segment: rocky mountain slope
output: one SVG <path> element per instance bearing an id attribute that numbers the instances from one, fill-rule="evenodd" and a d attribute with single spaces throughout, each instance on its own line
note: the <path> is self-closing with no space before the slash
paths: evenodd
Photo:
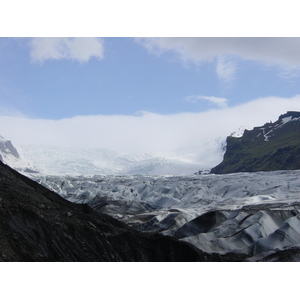
<path id="1" fill-rule="evenodd" d="M 238 137 L 228 136 L 226 142 L 226 150 L 222 163 L 211 169 L 211 173 L 220 174 L 243 172 L 272 171 L 277 170 L 293 170 L 300 169 L 300 112 L 289 111 L 285 114 L 280 116 L 278 120 L 274 123 L 267 123 L 262 126 L 253 128 L 253 130 L 245 130 L 242 137 Z"/>
<path id="2" fill-rule="evenodd" d="M 129 227 L 125 224 L 109 216 L 98 213 L 85 204 L 74 204 L 62 198 L 58 195 L 17 172 L 0 162 L 0 261 L 207 261 L 240 260 L 243 256 L 235 255 L 223 256 L 215 254 L 207 254 L 186 243 L 178 241 L 170 237 L 166 237 L 156 234 L 141 233 Z"/>
<path id="3" fill-rule="evenodd" d="M 1 161 L 10 166 L 16 170 L 26 173 L 35 173 L 36 171 L 32 164 L 22 157 L 20 155 L 18 151 L 14 146 L 11 141 L 4 139 L 1 135 L 0 137 L 0 161 Z"/>

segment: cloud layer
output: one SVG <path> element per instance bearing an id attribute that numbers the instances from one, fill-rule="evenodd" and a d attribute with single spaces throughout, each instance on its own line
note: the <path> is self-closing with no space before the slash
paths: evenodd
<path id="1" fill-rule="evenodd" d="M 236 71 L 237 65 L 236 59 L 258 61 L 265 64 L 278 66 L 284 70 L 295 74 L 295 69 L 299 71 L 300 65 L 300 38 L 256 38 L 221 37 L 217 38 L 140 38 L 135 40 L 146 48 L 149 52 L 158 55 L 168 52 L 176 53 L 180 58 L 184 62 L 190 61 L 197 64 L 205 62 L 216 62 L 216 74 L 222 79 L 229 80 L 233 79 Z"/>
<path id="2" fill-rule="evenodd" d="M 300 111 L 300 94 L 292 98 L 280 98 L 272 97 L 256 99 L 248 103 L 237 106 L 197 113 L 184 113 L 169 115 L 162 115 L 145 112 L 139 115 L 131 116 L 117 115 L 105 116 L 101 115 L 89 116 L 79 116 L 68 119 L 56 120 L 45 120 L 16 117 L 0 117 L 1 136 L 12 141 L 16 144 L 39 144 L 69 147 L 94 148 L 105 148 L 117 151 L 121 153 L 155 153 L 168 152 L 182 148 L 189 149 L 202 160 L 209 152 L 211 143 L 218 137 L 224 138 L 243 125 L 249 128 L 262 125 L 270 120 L 276 121 L 279 116 L 289 110 L 295 110 Z"/>
<path id="3" fill-rule="evenodd" d="M 75 60 L 81 62 L 87 62 L 90 58 L 95 57 L 100 60 L 104 58 L 104 51 L 103 40 L 98 38 L 54 38 L 49 37 L 45 38 L 32 38 L 29 44 L 30 46 L 30 54 L 32 62 L 39 62 L 41 63 L 47 60 L 53 60 L 66 59 Z"/>

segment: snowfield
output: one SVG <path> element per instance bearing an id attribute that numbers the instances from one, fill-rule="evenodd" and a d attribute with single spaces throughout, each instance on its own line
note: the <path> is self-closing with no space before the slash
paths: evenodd
<path id="1" fill-rule="evenodd" d="M 44 145 L 18 145 L 17 149 L 25 160 L 31 162 L 36 168 L 40 174 L 53 175 L 96 175 L 100 174 L 111 175 L 173 175 L 191 175 L 202 170 L 207 170 L 221 162 L 225 151 L 224 144 L 225 138 L 212 139 L 212 140 L 201 146 L 186 147 L 177 149 L 167 152 L 145 153 L 121 153 L 108 149 L 94 148 L 96 149 L 63 147 Z"/>
<path id="2" fill-rule="evenodd" d="M 30 175 L 33 179 L 56 192 L 68 200 L 78 203 L 87 203 L 96 210 L 113 216 L 140 230 L 160 233 L 173 236 L 179 239 L 190 242 L 206 252 L 226 253 L 231 252 L 245 253 L 253 259 L 300 244 L 300 170 L 294 171 L 283 171 L 248 173 L 239 173 L 224 175 L 162 176 L 98 176 L 43 176 L 36 174 Z"/>

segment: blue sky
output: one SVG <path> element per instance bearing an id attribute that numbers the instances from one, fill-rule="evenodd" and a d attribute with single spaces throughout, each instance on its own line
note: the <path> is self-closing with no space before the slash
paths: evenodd
<path id="1" fill-rule="evenodd" d="M 35 39 L 25 38 L 0 38 L 0 106 L 4 115 L 17 111 L 31 118 L 56 119 L 68 118 L 79 115 L 134 115 L 142 111 L 163 114 L 170 114 L 188 112 L 201 112 L 216 108 L 232 107 L 260 97 L 274 96 L 279 97 L 291 97 L 299 94 L 299 80 L 300 55 L 295 55 L 300 47 L 300 39 L 255 39 L 251 38 L 227 39 L 183 38 L 179 39 L 89 38 L 74 39 L 70 38 L 40 38 Z M 223 105 L 210 99 L 210 97 L 225 99 Z M 278 51 L 277 47 L 281 47 L 283 51 Z M 70 53 L 75 49 L 78 52 Z"/>

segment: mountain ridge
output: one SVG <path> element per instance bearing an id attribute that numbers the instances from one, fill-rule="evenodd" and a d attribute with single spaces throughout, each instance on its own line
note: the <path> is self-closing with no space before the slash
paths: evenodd
<path id="1" fill-rule="evenodd" d="M 223 161 L 218 165 L 211 169 L 211 173 L 218 174 L 224 174 L 240 172 L 250 172 L 300 169 L 300 112 L 293 111 L 289 111 L 279 117 L 275 123 L 270 122 L 258 127 L 254 127 L 251 131 L 246 129 L 241 137 L 228 136 L 226 140 L 226 150 L 224 154 Z"/>

